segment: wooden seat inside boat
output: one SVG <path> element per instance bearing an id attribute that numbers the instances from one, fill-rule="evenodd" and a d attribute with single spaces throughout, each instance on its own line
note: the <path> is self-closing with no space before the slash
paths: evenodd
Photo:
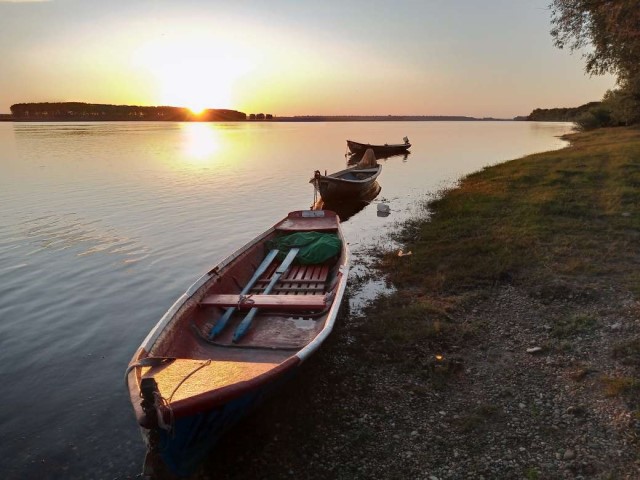
<path id="1" fill-rule="evenodd" d="M 328 275 L 330 270 L 328 265 L 292 265 L 286 273 L 281 277 L 272 290 L 272 292 L 278 295 L 323 295 L 326 290 L 326 286 Z M 256 283 L 251 291 L 252 294 L 260 294 L 264 289 L 277 269 L 279 265 L 274 263 Z"/>
<path id="2" fill-rule="evenodd" d="M 259 308 L 265 310 L 298 310 L 302 311 L 309 310 L 321 310 L 327 307 L 325 296 L 315 295 L 268 295 L 260 295 L 215 294 L 205 297 L 201 302 L 202 305 L 209 305 L 223 307 L 235 307 L 241 311 L 248 310 L 252 308 Z"/>
<path id="3" fill-rule="evenodd" d="M 328 309 L 332 299 L 327 293 L 328 280 L 331 268 L 327 263 L 312 265 L 291 264 L 298 249 L 292 249 L 283 261 L 274 261 L 278 250 L 272 250 L 265 258 L 260 266 L 255 268 L 254 278 L 250 280 L 245 288 L 239 293 L 211 292 L 200 301 L 202 307 L 214 307 L 225 311 L 208 328 L 206 336 L 208 341 L 216 339 L 218 345 L 237 344 L 241 339 L 246 346 L 267 345 L 271 348 L 296 348 L 311 340 L 322 324 L 315 324 L 315 319 Z M 261 328 L 249 328 L 257 314 L 261 317 L 258 323 Z M 205 318 L 208 314 L 206 309 L 201 311 Z M 312 324 L 305 324 L 304 319 Z M 234 315 L 235 311 L 242 315 Z"/>

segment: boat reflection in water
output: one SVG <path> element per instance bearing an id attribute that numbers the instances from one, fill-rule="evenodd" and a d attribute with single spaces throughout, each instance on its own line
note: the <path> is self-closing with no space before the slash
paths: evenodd
<path id="1" fill-rule="evenodd" d="M 344 222 L 361 211 L 371 203 L 379 194 L 381 190 L 380 184 L 376 181 L 375 181 L 369 190 L 361 196 L 357 198 L 328 201 L 325 201 L 321 198 L 318 199 L 312 207 L 313 210 L 327 210 L 334 211 L 339 217 L 341 222 Z"/>
<path id="2" fill-rule="evenodd" d="M 378 160 L 397 157 L 402 157 L 402 161 L 406 162 L 410 153 L 412 152 L 406 152 L 390 154 L 376 155 L 376 159 Z M 363 157 L 364 153 L 348 153 L 345 155 L 347 158 L 347 165 L 349 166 L 357 164 Z"/>

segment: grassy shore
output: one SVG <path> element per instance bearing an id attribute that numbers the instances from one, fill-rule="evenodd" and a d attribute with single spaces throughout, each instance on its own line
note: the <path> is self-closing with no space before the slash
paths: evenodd
<path id="1" fill-rule="evenodd" d="M 536 297 L 572 296 L 589 298 L 614 287 L 640 296 L 640 250 L 640 129 L 605 129 L 592 132 L 569 135 L 570 148 L 533 155 L 482 170 L 467 177 L 458 186 L 425 206 L 430 213 L 428 218 L 407 223 L 397 237 L 414 253 L 411 257 L 398 257 L 391 252 L 382 260 L 383 269 L 399 291 L 380 301 L 387 306 L 383 315 L 373 315 L 368 325 L 378 341 L 389 342 L 389 332 L 395 332 L 401 342 L 417 338 L 439 342 L 441 350 L 468 333 L 469 327 L 460 328 L 447 312 L 466 307 L 489 294 L 499 285 L 509 284 L 529 290 Z M 425 327 L 423 318 L 430 318 L 429 327 Z"/>
<path id="2" fill-rule="evenodd" d="M 198 478 L 404 478 L 447 479 L 639 478 L 640 386 L 640 129 L 612 129 L 570 135 L 571 148 L 526 157 L 485 169 L 462 180 L 460 185 L 425 205 L 425 217 L 406 223 L 397 235 L 411 255 L 399 257 L 393 251 L 379 257 L 379 266 L 397 291 L 378 299 L 360 315 L 346 315 L 320 354 L 306 365 L 302 376 L 233 432 L 208 462 Z"/>

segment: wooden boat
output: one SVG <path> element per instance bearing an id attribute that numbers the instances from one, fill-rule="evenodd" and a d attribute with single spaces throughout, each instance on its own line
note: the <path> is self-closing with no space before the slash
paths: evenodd
<path id="1" fill-rule="evenodd" d="M 375 145 L 359 143 L 351 140 L 347 140 L 347 145 L 351 153 L 355 154 L 364 152 L 368 149 L 372 149 L 377 158 L 383 158 L 381 157 L 406 152 L 411 146 L 408 137 L 403 137 L 404 143 L 400 144 L 393 144 Z"/>
<path id="2" fill-rule="evenodd" d="M 291 212 L 285 218 L 228 257 L 195 282 L 174 304 L 151 331 L 133 357 L 125 375 L 132 404 L 147 447 L 145 475 L 172 474 L 182 476 L 191 474 L 223 434 L 227 430 L 295 372 L 302 362 L 317 350 L 332 330 L 345 289 L 349 265 L 349 255 L 337 215 L 329 210 Z"/>
<path id="3" fill-rule="evenodd" d="M 381 172 L 382 166 L 378 164 L 372 150 L 368 149 L 363 157 L 357 165 L 329 175 L 323 175 L 318 171 L 314 172 L 314 177 L 309 181 L 320 194 L 324 201 L 336 201 L 349 198 L 354 199 L 361 198 L 369 195 L 374 186 L 377 178 Z"/>
<path id="4" fill-rule="evenodd" d="M 321 198 L 316 201 L 312 208 L 315 210 L 322 210 L 322 209 L 334 211 L 339 217 L 341 222 L 345 222 L 368 206 L 379 194 L 382 188 L 376 180 L 372 186 L 369 192 L 365 195 L 359 198 L 351 199 L 350 198 L 331 201 L 326 201 Z"/>

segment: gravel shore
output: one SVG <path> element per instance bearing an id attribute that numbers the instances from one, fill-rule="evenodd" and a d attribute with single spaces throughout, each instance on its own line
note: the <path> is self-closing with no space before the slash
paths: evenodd
<path id="1" fill-rule="evenodd" d="M 232 432 L 204 468 L 199 478 L 256 479 L 282 478 L 335 479 L 359 478 L 420 479 L 640 479 L 638 448 L 639 420 L 628 398 L 608 386 L 611 379 L 629 378 L 631 368 L 614 359 L 611 346 L 640 335 L 639 304 L 628 294 L 604 286 L 585 288 L 563 284 L 541 289 L 523 289 L 508 285 L 497 287 L 487 298 L 453 314 L 455 321 L 480 326 L 471 342 L 452 346 L 448 355 L 439 360 L 428 345 L 408 345 L 405 350 L 390 353 L 368 343 L 360 327 L 368 318 L 345 315 L 328 344 L 281 393 Z M 589 322 L 558 331 L 567 318 L 588 318 Z"/>

